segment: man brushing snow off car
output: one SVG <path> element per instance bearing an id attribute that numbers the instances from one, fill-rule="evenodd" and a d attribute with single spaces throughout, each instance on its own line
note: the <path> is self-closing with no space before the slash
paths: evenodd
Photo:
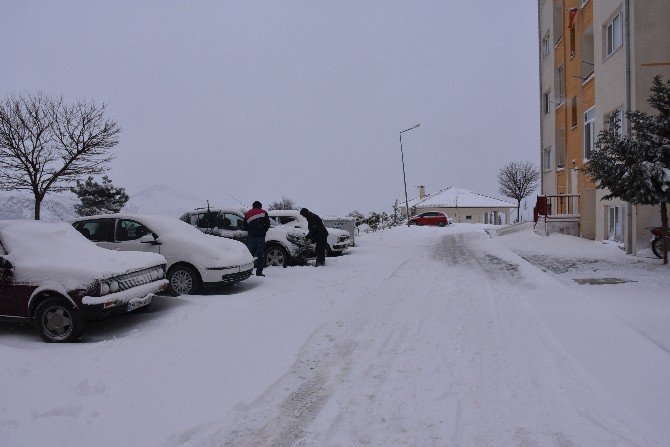
<path id="1" fill-rule="evenodd" d="M 256 276 L 264 276 L 263 269 L 265 262 L 265 240 L 266 234 L 270 226 L 269 214 L 262 208 L 262 204 L 258 201 L 254 201 L 251 209 L 245 213 L 245 221 L 247 225 L 248 239 L 248 247 L 252 255 L 257 258 L 255 259 Z"/>
<path id="2" fill-rule="evenodd" d="M 317 215 L 311 212 L 306 208 L 302 208 L 300 214 L 307 219 L 309 231 L 306 238 L 314 241 L 316 245 L 315 249 L 316 255 L 316 261 L 315 266 L 325 266 L 325 253 L 328 233 L 322 219 Z"/>

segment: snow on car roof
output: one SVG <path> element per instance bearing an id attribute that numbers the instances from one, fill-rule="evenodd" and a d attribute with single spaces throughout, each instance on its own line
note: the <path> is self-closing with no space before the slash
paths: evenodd
<path id="1" fill-rule="evenodd" d="M 85 287 L 93 280 L 109 277 L 165 263 L 164 257 L 153 253 L 119 252 L 100 248 L 88 240 L 66 222 L 53 222 L 17 220 L 13 221 L 0 221 L 0 238 L 4 247 L 8 253 L 5 257 L 15 266 L 15 280 L 33 284 L 53 280 L 70 289 Z"/>

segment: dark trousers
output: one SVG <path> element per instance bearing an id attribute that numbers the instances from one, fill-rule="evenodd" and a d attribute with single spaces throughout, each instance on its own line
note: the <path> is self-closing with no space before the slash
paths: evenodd
<path id="1" fill-rule="evenodd" d="M 265 236 L 252 236 L 248 238 L 247 244 L 248 248 L 252 255 L 257 258 L 255 262 L 256 273 L 258 274 L 262 273 L 265 263 Z"/>
<path id="2" fill-rule="evenodd" d="M 315 240 L 316 247 L 315 248 L 316 259 L 316 263 L 319 264 L 325 265 L 325 254 L 327 242 L 326 236 L 317 236 Z"/>

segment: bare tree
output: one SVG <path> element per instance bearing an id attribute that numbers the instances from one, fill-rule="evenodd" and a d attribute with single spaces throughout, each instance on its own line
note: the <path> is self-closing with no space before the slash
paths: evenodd
<path id="1" fill-rule="evenodd" d="M 33 95 L 6 96 L 0 104 L 0 189 L 17 189 L 30 190 L 34 197 L 34 217 L 39 221 L 41 204 L 46 194 L 51 191 L 61 191 L 69 189 L 77 179 L 87 175 L 97 175 L 106 171 L 113 156 L 110 150 L 117 145 L 120 129 L 116 122 L 105 118 L 106 106 L 80 100 L 70 104 L 64 102 L 62 98 L 56 98 L 40 93 Z"/>
<path id="2" fill-rule="evenodd" d="M 501 168 L 498 175 L 499 187 L 500 193 L 517 201 L 517 223 L 520 219 L 520 205 L 522 200 L 537 189 L 540 174 L 537 168 L 530 162 L 510 162 Z"/>
<path id="3" fill-rule="evenodd" d="M 269 205 L 268 210 L 293 210 L 297 209 L 295 202 L 291 199 L 283 196 L 281 200 L 277 202 L 274 202 Z"/>

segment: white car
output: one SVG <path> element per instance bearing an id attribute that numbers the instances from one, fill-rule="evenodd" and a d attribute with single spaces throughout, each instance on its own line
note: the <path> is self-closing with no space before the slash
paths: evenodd
<path id="1" fill-rule="evenodd" d="M 175 218 L 163 216 L 124 214 L 110 214 L 84 217 L 71 221 L 74 227 L 86 237 L 101 247 L 114 250 L 155 252 L 164 255 L 167 261 L 167 277 L 172 293 L 180 295 L 197 293 L 203 286 L 214 286 L 238 283 L 250 277 L 253 269 L 253 258 L 245 245 L 239 242 L 206 235 Z"/>
<path id="2" fill-rule="evenodd" d="M 293 228 L 288 228 L 278 224 L 271 219 L 271 226 L 266 235 L 265 247 L 266 266 L 281 266 L 285 267 L 314 257 L 314 244 L 307 243 L 305 230 Z M 248 236 L 244 219 L 244 209 L 229 207 L 219 207 L 217 208 L 199 208 L 184 214 L 179 219 L 197 228 L 204 233 L 234 239 L 246 243 Z"/>
<path id="3" fill-rule="evenodd" d="M 351 246 L 351 238 L 348 231 L 332 228 L 327 228 L 328 234 L 326 252 L 328 256 L 341 254 Z M 308 231 L 308 223 L 306 218 L 300 214 L 298 210 L 272 210 L 267 213 L 280 224 L 284 226 L 298 228 Z"/>

